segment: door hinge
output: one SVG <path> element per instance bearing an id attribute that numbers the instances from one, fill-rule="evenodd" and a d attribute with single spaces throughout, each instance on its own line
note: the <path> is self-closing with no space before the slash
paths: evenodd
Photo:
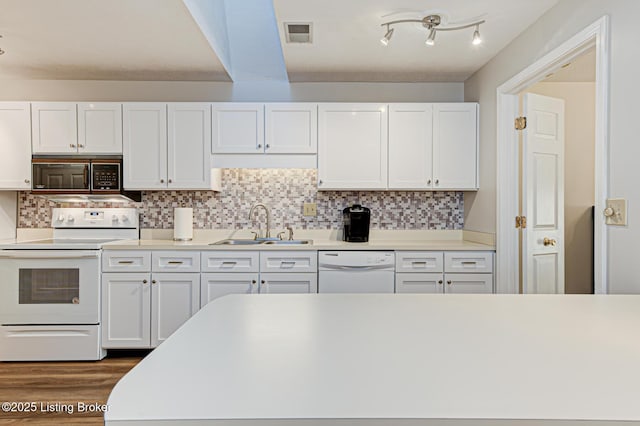
<path id="1" fill-rule="evenodd" d="M 518 130 L 522 130 L 526 129 L 527 123 L 527 118 L 525 117 L 518 117 L 516 118 L 515 119 L 515 129 Z"/>
<path id="2" fill-rule="evenodd" d="M 526 218 L 525 216 L 516 216 L 515 221 L 515 228 L 519 228 L 522 229 L 526 228 L 527 223 Z"/>

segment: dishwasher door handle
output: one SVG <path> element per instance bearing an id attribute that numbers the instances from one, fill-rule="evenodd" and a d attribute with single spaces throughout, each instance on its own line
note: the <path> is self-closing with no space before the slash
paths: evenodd
<path id="1" fill-rule="evenodd" d="M 360 271 L 373 270 L 378 270 L 382 269 L 393 270 L 393 265 L 364 265 L 360 266 L 344 265 L 324 265 L 319 265 L 320 271 L 323 268 L 327 270 L 356 270 Z"/>

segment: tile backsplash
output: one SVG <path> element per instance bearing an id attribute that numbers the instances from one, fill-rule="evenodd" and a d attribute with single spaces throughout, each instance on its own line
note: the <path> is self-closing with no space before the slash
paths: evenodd
<path id="1" fill-rule="evenodd" d="M 173 207 L 194 207 L 194 229 L 221 229 L 254 228 L 265 222 L 262 209 L 256 216 L 260 222 L 249 219 L 248 214 L 252 205 L 261 202 L 270 207 L 273 229 L 281 229 L 286 225 L 300 229 L 337 229 L 341 227 L 341 209 L 355 203 L 371 208 L 371 229 L 416 229 L 451 230 L 463 228 L 464 209 L 462 192 L 400 191 L 318 191 L 316 187 L 317 171 L 310 169 L 224 169 L 222 176 L 222 191 L 143 191 L 141 202 L 124 204 L 96 203 L 71 204 L 67 207 L 137 207 L 141 211 L 141 228 L 173 229 Z M 20 192 L 19 197 L 19 228 L 48 228 L 51 223 L 51 208 L 63 206 L 26 192 Z M 317 202 L 317 217 L 302 217 L 303 202 Z"/>

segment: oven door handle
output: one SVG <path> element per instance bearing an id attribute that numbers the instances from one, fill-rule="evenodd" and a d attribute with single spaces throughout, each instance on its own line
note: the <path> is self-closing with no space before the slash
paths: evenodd
<path id="1" fill-rule="evenodd" d="M 76 259 L 99 258 L 99 251 L 75 252 L 69 252 L 53 250 L 51 251 L 41 251 L 19 250 L 2 250 L 0 253 L 0 258 L 15 259 Z"/>

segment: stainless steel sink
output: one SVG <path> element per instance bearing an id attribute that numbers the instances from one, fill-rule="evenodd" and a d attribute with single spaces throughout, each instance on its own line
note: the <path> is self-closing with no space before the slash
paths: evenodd
<path id="1" fill-rule="evenodd" d="M 226 239 L 224 240 L 219 241 L 212 243 L 208 244 L 210 245 L 257 245 L 262 243 L 262 241 L 251 239 Z"/>
<path id="2" fill-rule="evenodd" d="M 261 239 L 226 239 L 208 244 L 211 245 L 258 245 L 262 244 L 271 245 L 301 245 L 312 244 L 313 240 L 283 240 L 267 239 L 269 240 Z"/>
<path id="3" fill-rule="evenodd" d="M 269 241 L 265 241 L 264 244 L 271 245 L 275 244 L 276 245 L 299 245 L 312 244 L 313 240 L 271 240 Z"/>

